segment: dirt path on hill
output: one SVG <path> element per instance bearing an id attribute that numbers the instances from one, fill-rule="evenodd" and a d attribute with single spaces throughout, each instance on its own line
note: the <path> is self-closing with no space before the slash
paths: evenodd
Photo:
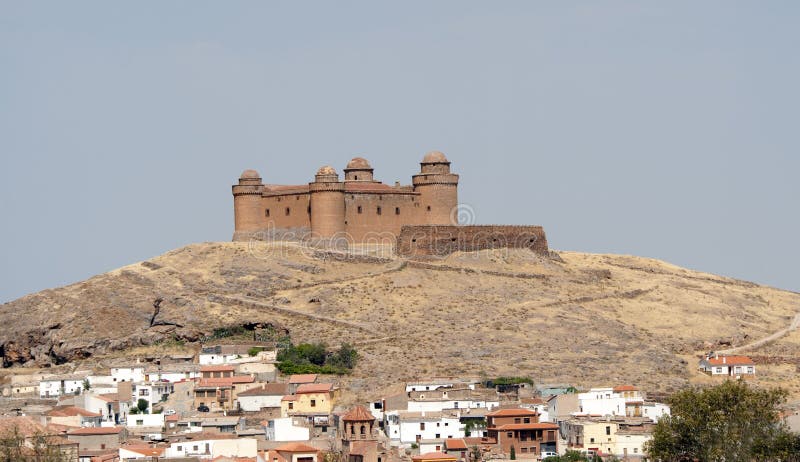
<path id="1" fill-rule="evenodd" d="M 772 342 L 797 329 L 800 324 L 800 311 L 794 317 L 789 326 L 778 331 L 768 336 L 748 344 L 723 350 L 718 351 L 718 353 L 729 354 L 746 349 L 759 347 Z"/>

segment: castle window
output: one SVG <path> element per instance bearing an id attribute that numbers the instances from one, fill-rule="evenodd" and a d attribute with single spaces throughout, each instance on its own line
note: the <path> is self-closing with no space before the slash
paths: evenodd
<path id="1" fill-rule="evenodd" d="M 395 208 L 395 213 L 396 215 L 400 215 L 400 208 L 398 207 Z"/>
<path id="2" fill-rule="evenodd" d="M 307 212 L 310 216 L 311 213 L 311 209 L 310 204 L 307 208 Z"/>
<path id="3" fill-rule="evenodd" d="M 298 196 L 296 196 L 296 200 L 299 200 L 301 198 Z"/>
<path id="4" fill-rule="evenodd" d="M 377 209 L 377 215 L 381 215 L 382 214 L 382 210 L 380 206 L 378 206 Z"/>
<path id="5" fill-rule="evenodd" d="M 356 174 L 354 177 L 355 180 L 358 180 L 358 176 Z"/>
<path id="6" fill-rule="evenodd" d="M 431 210 L 431 206 L 427 206 L 427 211 L 430 212 Z"/>
<path id="7" fill-rule="evenodd" d="M 286 207 L 285 211 L 285 215 L 288 216 L 290 215 L 290 208 L 288 207 Z"/>
<path id="8" fill-rule="evenodd" d="M 357 208 L 357 213 L 360 214 L 362 213 L 362 206 L 359 205 Z"/>
<path id="9" fill-rule="evenodd" d="M 270 217 L 270 209 L 266 209 L 265 211 L 265 215 L 266 217 Z"/>

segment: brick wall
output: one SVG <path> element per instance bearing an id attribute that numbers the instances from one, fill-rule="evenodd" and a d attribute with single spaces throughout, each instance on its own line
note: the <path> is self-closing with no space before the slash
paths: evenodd
<path id="1" fill-rule="evenodd" d="M 456 251 L 471 251 L 498 248 L 527 248 L 538 253 L 545 254 L 549 251 L 544 230 L 541 226 L 513 226 L 491 225 L 456 226 L 448 225 L 408 225 L 402 227 L 397 243 L 397 254 L 401 256 L 409 256 L 434 257 L 445 256 Z"/>

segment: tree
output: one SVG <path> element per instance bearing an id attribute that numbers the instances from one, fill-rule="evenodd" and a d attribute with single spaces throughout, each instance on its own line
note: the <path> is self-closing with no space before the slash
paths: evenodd
<path id="1" fill-rule="evenodd" d="M 794 449 L 800 446 L 800 437 L 790 434 L 780 416 L 779 406 L 786 401 L 787 391 L 780 389 L 768 389 L 764 390 L 752 388 L 744 381 L 727 381 L 718 385 L 702 389 L 686 389 L 670 397 L 671 415 L 660 418 L 653 432 L 653 439 L 646 444 L 645 450 L 653 459 L 671 462 L 698 460 L 702 462 L 742 462 L 774 460 L 789 461 L 800 460 Z"/>
<path id="2" fill-rule="evenodd" d="M 512 445 L 510 448 L 510 460 L 516 460 L 516 451 L 514 446 Z"/>
<path id="3" fill-rule="evenodd" d="M 74 459 L 71 455 L 77 457 L 77 453 L 71 454 L 73 448 L 70 446 L 63 447 L 58 444 L 57 437 L 45 434 L 38 431 L 32 435 L 26 436 L 20 432 L 18 426 L 13 426 L 15 427 L 0 436 L 0 462 L 13 462 L 29 460 L 39 462 L 65 462 Z"/>
<path id="4" fill-rule="evenodd" d="M 338 351 L 332 354 L 328 361 L 330 365 L 347 369 L 352 369 L 354 368 L 358 358 L 358 352 L 348 343 L 343 343 L 340 347 Z"/>
<path id="5" fill-rule="evenodd" d="M 147 414 L 148 412 L 149 402 L 146 400 L 142 398 L 138 399 L 136 407 L 141 414 Z"/>

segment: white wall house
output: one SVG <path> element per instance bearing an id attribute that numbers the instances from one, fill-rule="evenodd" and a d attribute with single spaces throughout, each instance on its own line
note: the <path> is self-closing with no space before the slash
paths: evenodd
<path id="1" fill-rule="evenodd" d="M 137 404 L 139 399 L 145 399 L 149 404 L 148 409 L 152 410 L 152 405 L 161 401 L 170 394 L 174 392 L 174 387 L 172 383 L 168 382 L 149 382 L 135 384 L 134 393 L 133 405 Z"/>
<path id="2" fill-rule="evenodd" d="M 52 397 L 56 397 L 64 395 L 71 395 L 80 394 L 84 387 L 84 378 L 80 377 L 50 377 L 39 382 L 39 393 L 41 398 Z"/>
<path id="3" fill-rule="evenodd" d="M 202 377 L 198 366 L 192 369 L 186 368 L 177 369 L 173 370 L 165 367 L 162 371 L 150 371 L 145 374 L 148 381 L 155 382 L 160 381 L 173 382 L 177 382 L 185 380 L 190 380 Z"/>
<path id="4" fill-rule="evenodd" d="M 134 366 L 112 367 L 111 372 L 112 381 L 117 382 L 143 382 L 145 378 L 144 366 Z"/>
<path id="5" fill-rule="evenodd" d="M 700 361 L 699 366 L 700 370 L 712 376 L 727 376 L 756 375 L 755 364 L 748 356 L 724 356 L 716 355 L 714 356 L 709 356 Z"/>
<path id="6" fill-rule="evenodd" d="M 643 416 L 655 421 L 666 415 L 670 415 L 671 410 L 669 405 L 662 403 L 652 402 L 648 402 L 643 405 Z"/>
<path id="7" fill-rule="evenodd" d="M 126 424 L 126 428 L 133 429 L 147 427 L 163 427 L 165 420 L 165 414 L 136 414 L 134 415 L 129 415 Z"/>
<path id="8" fill-rule="evenodd" d="M 464 430 L 458 417 L 435 412 L 390 411 L 385 414 L 387 436 L 392 440 L 392 444 L 407 444 L 414 443 L 421 439 L 427 440 L 464 437 Z"/>
<path id="9" fill-rule="evenodd" d="M 421 399 L 413 399 L 408 401 L 407 410 L 418 412 L 440 412 L 444 410 L 474 409 L 479 408 L 491 409 L 499 406 L 499 400 L 471 399 L 441 399 L 437 400 Z"/>
<path id="10" fill-rule="evenodd" d="M 266 408 L 280 408 L 282 397 L 288 394 L 288 388 L 287 384 L 281 383 L 267 383 L 236 394 L 239 407 L 242 411 L 253 412 L 257 412 Z"/>
<path id="11" fill-rule="evenodd" d="M 289 417 L 270 419 L 265 427 L 266 439 L 270 441 L 308 441 L 310 438 L 310 431 L 308 427 L 301 424 L 306 419 Z"/>
<path id="12" fill-rule="evenodd" d="M 429 381 L 410 382 L 406 384 L 405 389 L 406 393 L 413 391 L 430 391 L 442 388 L 452 388 L 457 385 L 460 387 L 466 387 L 474 391 L 475 385 L 479 382 L 476 380 L 461 380 L 455 379 L 451 380 L 441 379 L 434 379 Z"/>
<path id="13" fill-rule="evenodd" d="M 172 443 L 164 452 L 164 458 L 175 458 L 196 457 L 200 459 L 211 459 L 222 456 L 229 457 L 243 457 L 255 458 L 257 455 L 257 440 L 253 438 L 234 438 L 227 439 L 191 440 Z"/>

